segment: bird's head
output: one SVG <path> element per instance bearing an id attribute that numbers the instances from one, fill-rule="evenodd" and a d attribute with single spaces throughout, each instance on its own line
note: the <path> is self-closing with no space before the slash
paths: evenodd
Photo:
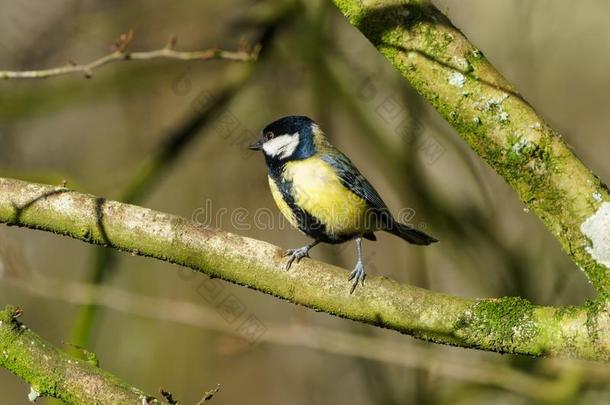
<path id="1" fill-rule="evenodd" d="M 321 137 L 323 136 L 317 124 L 310 118 L 303 116 L 288 116 L 279 119 L 267 125 L 261 132 L 260 140 L 248 147 L 252 150 L 262 150 L 268 162 L 276 162 L 306 159 L 316 153 L 316 137 Z"/>

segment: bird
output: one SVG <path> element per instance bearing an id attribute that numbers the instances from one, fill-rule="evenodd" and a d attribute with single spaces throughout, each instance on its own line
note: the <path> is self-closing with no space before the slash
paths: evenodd
<path id="1" fill-rule="evenodd" d="M 376 240 L 375 232 L 384 231 L 393 234 L 414 245 L 428 245 L 439 241 L 430 235 L 396 220 L 376 190 L 354 165 L 349 158 L 331 144 L 318 124 L 307 116 L 292 115 L 276 119 L 261 130 L 259 139 L 248 149 L 263 152 L 268 171 L 268 181 L 272 196 L 276 204 L 289 223 L 314 241 L 305 246 L 286 250 L 284 256 L 288 258 L 284 269 L 289 270 L 294 262 L 309 256 L 309 251 L 319 243 L 338 244 L 353 240 L 356 242 L 357 260 L 355 267 L 347 279 L 352 282 L 350 294 L 354 292 L 359 283 L 364 286 L 365 272 L 362 251 L 362 239 Z"/>

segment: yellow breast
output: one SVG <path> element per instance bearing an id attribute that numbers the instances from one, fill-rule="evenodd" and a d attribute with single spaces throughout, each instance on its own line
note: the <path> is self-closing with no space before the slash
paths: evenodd
<path id="1" fill-rule="evenodd" d="M 296 205 L 318 219 L 325 225 L 327 233 L 334 235 L 358 233 L 366 231 L 365 216 L 368 205 L 366 201 L 356 195 L 344 186 L 330 165 L 317 157 L 312 157 L 304 160 L 287 162 L 283 174 L 284 180 L 292 182 L 292 194 Z M 270 178 L 270 183 L 273 196 L 281 212 L 286 216 L 293 226 L 297 226 L 292 211 L 284 201 L 274 182 Z"/>

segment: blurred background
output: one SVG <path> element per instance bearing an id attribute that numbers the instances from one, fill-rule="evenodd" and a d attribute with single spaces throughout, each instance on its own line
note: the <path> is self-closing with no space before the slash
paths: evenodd
<path id="1" fill-rule="evenodd" d="M 326 1 L 226 1 L 0 0 L 0 70 L 23 70 L 63 65 L 68 61 L 87 62 L 105 54 L 121 33 L 134 29 L 131 51 L 163 48 L 170 33 L 178 37 L 178 50 L 240 49 L 261 41 L 264 47 L 256 65 L 226 61 L 195 62 L 161 61 L 118 63 L 96 70 L 89 81 L 77 74 L 38 81 L 0 81 L 0 175 L 56 185 L 65 181 L 70 188 L 175 214 L 287 248 L 302 245 L 306 239 L 298 232 L 279 224 L 279 215 L 269 193 L 262 155 L 245 150 L 265 124 L 283 115 L 305 114 L 320 122 L 333 143 L 350 156 L 395 212 L 407 213 L 409 221 L 443 241 L 428 249 L 411 248 L 398 239 L 384 235 L 364 245 L 368 273 L 389 276 L 402 282 L 466 297 L 521 296 L 541 305 L 577 305 L 594 295 L 593 289 L 538 219 L 524 209 L 513 191 L 486 165 L 341 15 Z M 445 347 L 423 343 L 406 336 L 322 314 L 158 261 L 119 253 L 46 233 L 0 226 L 0 305 L 21 305 L 26 325 L 54 344 L 77 353 L 76 344 L 96 353 L 103 368 L 150 393 L 167 388 L 184 404 L 197 403 L 206 390 L 221 385 L 212 403 L 289 404 L 523 404 L 531 403 L 600 404 L 610 403 L 610 367 L 603 364 L 537 359 Z M 610 3 L 602 0 L 566 1 L 536 0 L 435 0 L 436 4 L 492 61 L 606 183 L 610 180 L 606 103 L 610 88 Z M 2 404 L 27 404 L 29 386 L 0 368 Z M 311 257 L 351 269 L 355 259 L 354 245 L 316 247 Z M 236 224 L 230 215 L 244 208 L 247 218 Z"/>

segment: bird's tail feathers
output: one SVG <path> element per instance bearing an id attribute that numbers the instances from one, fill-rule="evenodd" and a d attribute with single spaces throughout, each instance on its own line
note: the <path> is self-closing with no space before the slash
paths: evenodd
<path id="1" fill-rule="evenodd" d="M 407 225 L 394 221 L 391 227 L 389 227 L 386 231 L 395 235 L 412 244 L 419 245 L 429 245 L 438 241 L 437 239 L 419 230 L 413 228 Z"/>

